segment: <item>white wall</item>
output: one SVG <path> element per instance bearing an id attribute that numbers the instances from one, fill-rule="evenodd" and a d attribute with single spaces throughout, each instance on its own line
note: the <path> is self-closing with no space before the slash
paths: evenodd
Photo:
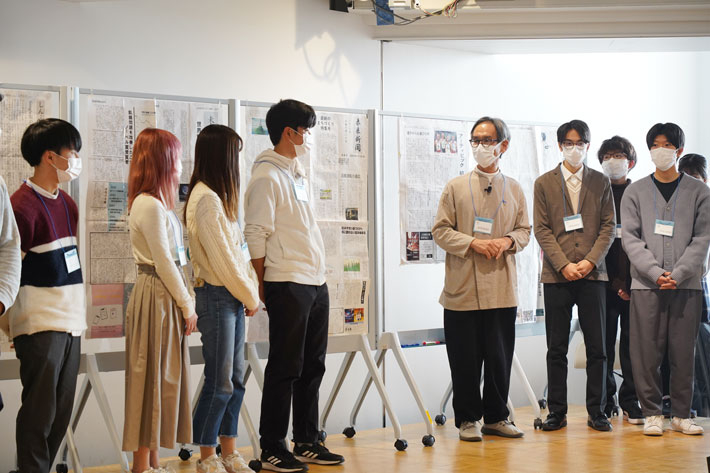
<path id="1" fill-rule="evenodd" d="M 54 0 L 1 0 L 0 5 L 0 82 L 76 86 L 99 89 L 265 101 L 293 97 L 320 106 L 359 108 L 373 108 L 379 105 L 379 42 L 370 40 L 359 16 L 329 11 L 327 0 L 256 2 L 225 0 L 132 0 L 77 3 Z M 95 401 L 92 397 L 76 435 L 84 466 L 118 463 Z M 14 469 L 14 429 L 21 389 L 18 381 L 0 383 L 6 406 L 0 416 L 0 460 L 0 472 Z M 352 377 L 347 380 L 327 427 L 333 436 L 346 426 L 350 409 L 365 374 L 364 365 L 359 356 L 354 363 Z M 124 377 L 123 372 L 103 374 L 103 378 L 119 432 L 123 425 Z M 381 408 L 374 395 L 369 395 L 358 421 L 360 429 L 381 426 Z M 320 401 L 323 406 L 343 355 L 330 355 Z M 246 403 L 258 426 L 259 397 L 254 381 L 249 381 Z M 199 379 L 201 366 L 192 368 L 193 386 Z M 242 425 L 240 445 L 248 444 Z M 176 451 L 162 453 L 174 455 Z"/>
<path id="2" fill-rule="evenodd" d="M 132 0 L 77 3 L 54 0 L 0 0 L 0 82 L 75 86 L 89 88 L 267 101 L 291 96 L 320 106 L 368 108 L 379 107 L 380 71 L 379 43 L 370 39 L 358 15 L 329 12 L 325 0 L 301 0 L 290 2 Z M 710 53 L 659 53 L 484 55 L 388 42 L 384 58 L 384 109 L 474 118 L 485 113 L 506 119 L 557 123 L 578 117 L 591 125 L 594 151 L 601 140 L 618 132 L 634 141 L 643 161 L 632 177 L 651 171 L 643 146 L 646 129 L 657 121 L 677 121 L 687 132 L 689 149 L 710 154 L 710 136 L 707 132 L 710 95 L 702 86 L 710 81 Z M 440 347 L 406 351 L 429 410 L 435 413 L 449 377 L 444 348 Z M 407 267 L 404 274 L 425 291 L 399 289 L 387 291 L 388 307 L 408 303 L 432 312 L 432 326 L 441 326 L 441 309 L 436 302 L 443 281 L 440 268 Z M 85 465 L 116 463 L 93 399 L 76 436 Z M 14 422 L 20 398 L 19 382 L 0 382 L 7 408 L 0 412 L 0 443 L 0 472 L 13 468 Z M 544 337 L 518 339 L 518 354 L 538 395 L 546 383 Z M 343 429 L 364 372 L 358 357 L 352 378 L 348 379 L 328 425 L 331 435 Z M 385 376 L 403 424 L 420 420 L 394 362 L 388 361 Z M 103 376 L 119 430 L 123 429 L 123 372 Z M 358 419 L 359 429 L 376 427 L 381 421 L 381 409 L 371 393 Z M 584 372 L 570 370 L 570 402 L 583 403 Z M 331 355 L 323 385 L 329 389 L 343 355 Z M 248 386 L 246 402 L 253 416 L 258 417 L 259 399 L 253 382 Z M 518 406 L 525 402 L 514 376 L 511 395 Z M 387 245 L 398 253 L 398 233 L 386 234 Z M 196 383 L 200 368 L 191 370 Z M 392 312 L 390 318 L 406 316 Z M 328 392 L 322 391 L 321 406 Z M 419 439 L 408 439 L 413 447 Z M 386 325 L 396 327 L 397 319 Z"/>
<path id="3" fill-rule="evenodd" d="M 510 121 L 525 121 L 558 124 L 576 118 L 585 120 L 591 128 L 592 137 L 589 164 L 600 170 L 596 152 L 602 140 L 618 134 L 631 140 L 640 156 L 637 168 L 629 175 L 634 180 L 653 170 L 645 143 L 645 133 L 656 122 L 677 122 L 686 132 L 686 152 L 699 152 L 710 158 L 710 140 L 707 123 L 710 118 L 710 93 L 706 90 L 710 74 L 710 52 L 531 54 L 486 54 L 392 42 L 384 45 L 384 68 L 383 109 L 389 111 L 455 116 L 473 119 L 485 115 L 497 116 Z M 443 311 L 437 302 L 443 283 L 443 269 L 439 266 L 399 266 L 398 243 L 396 236 L 388 235 L 385 249 L 385 279 L 390 288 L 385 295 L 387 329 L 419 329 L 405 318 L 412 313 L 430 313 L 432 325 L 441 327 Z M 436 347 L 406 351 L 428 407 L 436 411 L 449 378 L 445 349 Z M 536 394 L 540 397 L 546 383 L 545 352 L 545 336 L 518 338 L 516 351 Z M 585 380 L 584 370 L 569 368 L 569 402 L 584 405 Z M 387 382 L 394 396 L 409 396 L 404 381 L 390 363 L 387 367 Z M 398 212 L 398 183 L 390 178 L 385 185 L 385 212 Z M 515 405 L 524 405 L 528 402 L 514 373 L 511 382 L 511 397 Z M 411 422 L 420 420 L 416 411 L 410 409 L 400 421 Z M 578 334 L 570 347 L 570 361 L 581 338 Z M 397 163 L 384 163 L 393 168 L 389 175 L 397 175 Z M 495 50 L 500 51 L 505 46 L 496 45 Z M 449 419 L 453 415 L 449 403 Z"/>

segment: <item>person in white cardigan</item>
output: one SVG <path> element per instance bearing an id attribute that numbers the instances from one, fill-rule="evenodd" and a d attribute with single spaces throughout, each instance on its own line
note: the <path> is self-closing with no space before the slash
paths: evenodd
<path id="1" fill-rule="evenodd" d="M 190 255 L 195 277 L 196 309 L 198 316 L 197 326 L 201 334 L 205 381 L 193 417 L 193 443 L 200 447 L 201 458 L 196 465 L 197 473 L 244 473 L 252 471 L 236 449 L 238 418 L 245 391 L 243 382 L 245 371 L 244 355 L 245 327 L 244 315 L 252 316 L 259 304 L 259 289 L 256 273 L 250 262 L 250 254 L 238 221 L 239 197 L 239 154 L 243 141 L 234 130 L 222 125 L 209 125 L 202 130 L 197 138 L 195 149 L 195 165 L 189 187 L 185 209 L 185 220 L 188 232 Z M 221 459 L 215 454 L 218 441 L 221 446 Z"/>
<path id="2" fill-rule="evenodd" d="M 191 416 L 188 342 L 187 337 L 195 328 L 197 321 L 193 301 L 183 270 L 186 260 L 181 223 L 173 211 L 181 169 L 180 157 L 182 148 L 178 139 L 167 131 L 150 128 L 142 131 L 136 139 L 129 174 L 128 187 L 129 231 L 134 258 L 138 268 L 138 276 L 128 303 L 126 317 L 126 391 L 123 451 L 134 451 L 133 473 L 161 471 L 157 447 L 174 448 L 176 442 L 189 444 L 191 435 Z"/>

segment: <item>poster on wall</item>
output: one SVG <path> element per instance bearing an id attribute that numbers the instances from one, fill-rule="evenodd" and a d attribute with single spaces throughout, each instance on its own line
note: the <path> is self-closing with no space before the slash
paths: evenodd
<path id="1" fill-rule="evenodd" d="M 311 129 L 313 146 L 306 155 L 298 158 L 305 172 L 309 190 L 309 196 L 323 239 L 326 251 L 326 276 L 330 297 L 330 313 L 329 334 L 334 335 L 360 333 L 368 333 L 368 306 L 370 286 L 370 266 L 368 244 L 368 202 L 367 198 L 369 147 L 369 122 L 367 114 L 317 111 L 317 124 Z M 241 159 L 242 193 L 246 190 L 251 174 L 252 167 L 258 155 L 266 149 L 273 148 L 266 124 L 267 106 L 244 106 L 242 110 L 241 135 L 245 141 Z M 248 341 L 258 341 L 265 338 L 264 318 L 259 313 L 249 321 Z"/>
<path id="2" fill-rule="evenodd" d="M 0 87 L 0 94 L 4 95 L 4 99 L 0 104 L 0 164 L 0 174 L 5 182 L 8 193 L 12 195 L 33 172 L 32 168 L 23 157 L 20 149 L 22 136 L 28 126 L 38 120 L 48 118 L 58 118 L 60 114 L 60 94 L 56 91 L 44 91 L 4 88 Z M 11 342 L 5 333 L 0 330 L 0 351 L 7 351 L 11 349 Z M 68 186 L 62 185 L 62 189 L 68 191 Z"/>
<path id="3" fill-rule="evenodd" d="M 184 168 L 179 183 L 187 184 L 194 168 L 194 144 L 201 129 L 212 123 L 228 124 L 228 108 L 227 104 L 172 101 L 99 95 L 89 95 L 87 102 L 87 123 L 82 131 L 88 150 L 87 158 L 84 199 L 85 243 L 82 251 L 87 273 L 87 338 L 123 337 L 126 306 L 137 275 L 127 226 L 128 204 L 128 176 L 135 140 L 142 130 L 151 127 L 165 129 L 177 136 L 182 145 L 181 161 Z M 179 214 L 182 207 L 181 201 L 174 211 Z"/>
<path id="4" fill-rule="evenodd" d="M 470 170 L 470 157 L 468 140 L 470 124 L 464 121 L 422 119 L 417 118 L 399 118 L 400 219 L 401 237 L 401 262 L 410 264 L 443 262 L 445 258 L 445 252 L 435 244 L 431 233 L 440 197 L 445 185 L 453 178 Z"/>

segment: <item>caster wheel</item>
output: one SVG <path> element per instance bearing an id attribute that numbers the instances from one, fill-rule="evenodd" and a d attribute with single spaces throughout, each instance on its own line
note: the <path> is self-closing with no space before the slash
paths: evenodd
<path id="1" fill-rule="evenodd" d="M 543 423 L 541 418 L 536 418 L 534 421 L 534 429 L 542 429 L 542 425 Z"/>
<path id="2" fill-rule="evenodd" d="M 68 473 L 68 467 L 66 463 L 58 463 L 56 467 L 56 472 L 59 473 Z"/>
<path id="3" fill-rule="evenodd" d="M 216 450 L 216 454 L 219 456 L 221 456 L 221 450 L 222 452 L 221 445 L 217 445 Z"/>
<path id="4" fill-rule="evenodd" d="M 407 449 L 408 445 L 407 441 L 404 439 L 397 439 L 394 445 L 397 450 L 399 451 L 403 451 Z"/>
<path id="5" fill-rule="evenodd" d="M 356 432 L 354 428 L 352 427 L 347 427 L 343 430 L 343 434 L 348 438 L 351 438 L 355 436 Z"/>
<path id="6" fill-rule="evenodd" d="M 547 403 L 546 399 L 542 398 L 544 399 L 539 399 L 538 402 L 539 406 L 541 409 L 545 409 L 547 405 Z"/>
<path id="7" fill-rule="evenodd" d="M 249 468 L 251 468 L 254 472 L 258 472 L 262 469 L 262 465 L 261 461 L 257 460 L 250 460 L 248 464 Z"/>
<path id="8" fill-rule="evenodd" d="M 426 435 L 422 438 L 422 442 L 424 446 L 429 447 L 433 446 L 435 442 L 435 437 L 432 435 Z"/>
<path id="9" fill-rule="evenodd" d="M 443 425 L 445 424 L 447 419 L 445 415 L 443 414 L 439 414 L 435 416 L 435 423 L 438 425 Z"/>
<path id="10" fill-rule="evenodd" d="M 178 454 L 178 457 L 183 461 L 188 461 L 191 457 L 193 452 L 189 449 L 185 448 L 181 448 Z"/>
<path id="11" fill-rule="evenodd" d="M 323 442 L 325 441 L 327 437 L 327 433 L 323 430 L 320 430 L 318 434 L 318 437 L 319 441 Z"/>

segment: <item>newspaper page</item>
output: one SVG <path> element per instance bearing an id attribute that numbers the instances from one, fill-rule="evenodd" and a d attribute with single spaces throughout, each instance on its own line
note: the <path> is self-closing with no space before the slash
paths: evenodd
<path id="1" fill-rule="evenodd" d="M 23 159 L 20 148 L 21 139 L 26 128 L 35 121 L 46 118 L 59 118 L 59 92 L 43 91 L 36 91 L 0 88 L 0 92 L 5 98 L 0 104 L 0 173 L 5 181 L 10 195 L 18 189 L 25 179 L 31 176 L 33 172 L 31 166 Z"/>
<path id="2" fill-rule="evenodd" d="M 447 183 L 453 178 L 471 170 L 468 139 L 471 124 L 463 121 L 423 119 L 417 118 L 400 118 L 399 123 L 401 260 L 404 263 L 433 263 L 445 261 L 445 252 L 434 243 L 431 231 L 442 191 Z"/>

